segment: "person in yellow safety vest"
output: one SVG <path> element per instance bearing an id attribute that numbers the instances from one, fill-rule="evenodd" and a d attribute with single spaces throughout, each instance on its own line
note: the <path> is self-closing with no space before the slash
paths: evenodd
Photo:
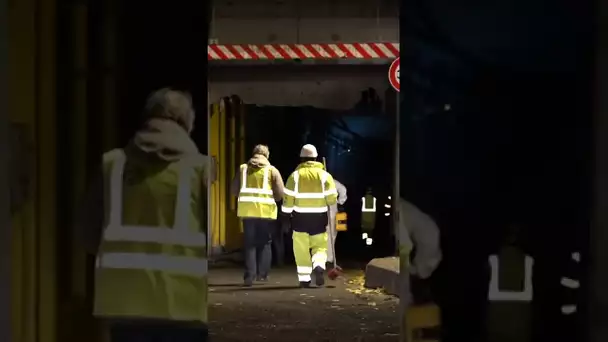
<path id="1" fill-rule="evenodd" d="M 232 193 L 238 195 L 237 216 L 243 220 L 244 256 L 245 262 L 244 285 L 248 287 L 253 285 L 254 278 L 262 282 L 266 282 L 271 267 L 272 257 L 271 247 L 273 231 L 277 218 L 278 211 L 277 202 L 282 200 L 284 184 L 279 171 L 269 163 L 269 148 L 264 145 L 258 145 L 253 149 L 253 154 L 247 163 L 240 165 L 239 171 L 232 182 Z"/>
<path id="2" fill-rule="evenodd" d="M 361 210 L 361 218 L 362 238 L 366 243 L 367 245 L 371 245 L 372 241 L 372 233 L 375 227 L 376 215 L 377 200 L 372 194 L 371 188 L 367 188 L 365 196 L 361 198 L 362 203 Z"/>
<path id="3" fill-rule="evenodd" d="M 206 232 L 207 198 L 207 183 L 213 172 L 209 159 L 201 154 L 189 135 L 194 125 L 194 112 L 189 94 L 165 88 L 155 92 L 148 98 L 144 114 L 144 125 L 124 148 L 104 153 L 99 181 L 90 190 L 77 227 L 89 253 L 96 254 L 94 294 L 94 316 L 108 321 L 111 342 L 120 342 L 168 340 L 183 342 L 207 341 L 207 237 Z"/>
<path id="4" fill-rule="evenodd" d="M 304 288 L 310 287 L 311 281 L 311 274 L 314 274 L 316 286 L 323 286 L 325 282 L 324 275 L 327 259 L 328 238 L 326 228 L 328 221 L 328 207 L 337 204 L 337 192 L 335 183 L 331 174 L 324 170 L 323 164 L 317 161 L 318 154 L 315 146 L 307 144 L 302 147 L 300 154 L 301 162 L 296 169 L 289 177 L 286 183 L 282 211 L 285 215 L 284 225 L 291 223 L 294 254 L 300 286 Z"/>
<path id="5" fill-rule="evenodd" d="M 338 211 L 338 205 L 342 205 L 346 202 L 347 198 L 347 188 L 341 183 L 337 180 L 334 180 L 336 186 L 337 192 L 337 203 L 329 207 L 329 222 L 327 226 L 328 237 L 327 262 L 329 264 L 333 264 L 335 257 L 335 242 L 337 235 L 336 218 Z"/>

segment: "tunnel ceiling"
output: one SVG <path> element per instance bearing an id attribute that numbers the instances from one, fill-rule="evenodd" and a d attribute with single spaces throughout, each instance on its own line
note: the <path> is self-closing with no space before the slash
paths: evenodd
<path id="1" fill-rule="evenodd" d="M 468 58 L 481 60 L 487 63 L 502 64 L 518 68 L 538 69 L 543 71 L 564 70 L 581 63 L 581 58 L 586 58 L 586 38 L 591 36 L 590 10 L 585 8 L 584 2 L 574 7 L 572 2 L 558 1 L 499 0 L 483 1 L 413 0 L 410 10 L 404 12 L 402 22 L 407 21 L 406 27 L 402 27 L 402 34 L 406 35 L 418 32 L 440 35 L 462 54 L 466 54 Z M 425 37 L 418 36 L 419 41 L 426 41 Z"/>

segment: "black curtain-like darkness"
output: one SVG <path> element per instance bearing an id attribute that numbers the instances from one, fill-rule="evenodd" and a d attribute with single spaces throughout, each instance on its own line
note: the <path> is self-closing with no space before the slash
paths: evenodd
<path id="1" fill-rule="evenodd" d="M 545 2 L 512 2 L 509 11 L 496 10 L 503 2 L 497 1 L 490 6 L 461 6 L 457 9 L 443 1 L 403 1 L 401 14 L 402 88 L 401 165 L 412 166 L 401 169 L 401 194 L 435 218 L 441 230 L 444 261 L 434 277 L 437 300 L 442 307 L 445 341 L 485 341 L 488 268 L 486 258 L 503 244 L 506 230 L 513 225 L 522 227 L 516 243 L 535 258 L 532 341 L 582 341 L 581 315 L 562 315 L 560 308 L 567 302 L 581 303 L 582 293 L 566 289 L 559 284 L 562 276 L 580 277 L 583 267 L 572 268 L 571 252 L 578 251 L 585 255 L 589 224 L 591 127 L 591 7 L 587 3 Z"/>
<path id="2" fill-rule="evenodd" d="M 151 91 L 163 87 L 173 87 L 191 92 L 197 113 L 197 118 L 194 136 L 202 150 L 206 149 L 207 77 L 207 48 L 209 21 L 209 2 L 187 0 L 165 1 L 153 0 L 144 2 L 132 1 L 120 2 L 121 10 L 119 23 L 120 43 L 119 52 L 123 78 L 120 83 L 120 118 L 122 143 L 128 139 L 140 123 L 138 119 L 143 107 L 146 97 Z"/>

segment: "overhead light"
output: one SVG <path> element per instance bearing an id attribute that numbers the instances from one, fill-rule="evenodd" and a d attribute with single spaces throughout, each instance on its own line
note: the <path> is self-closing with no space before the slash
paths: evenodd
<path id="1" fill-rule="evenodd" d="M 371 238 L 367 238 L 365 241 L 368 246 L 372 245 L 373 241 Z"/>

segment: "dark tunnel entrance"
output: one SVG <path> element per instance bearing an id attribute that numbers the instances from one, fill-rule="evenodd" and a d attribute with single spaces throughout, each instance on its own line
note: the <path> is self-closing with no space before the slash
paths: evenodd
<path id="1" fill-rule="evenodd" d="M 367 248 L 362 242 L 360 229 L 361 198 L 367 187 L 372 187 L 376 197 L 382 205 L 391 203 L 394 151 L 391 127 L 392 123 L 390 116 L 379 113 L 374 116 L 361 115 L 357 110 L 332 110 L 309 107 L 280 107 L 247 105 L 245 121 L 246 132 L 246 152 L 251 151 L 255 145 L 262 143 L 271 147 L 271 161 L 286 178 L 299 162 L 299 149 L 306 143 L 313 143 L 326 160 L 328 171 L 347 188 L 348 198 L 342 209 L 348 216 L 348 231 L 340 233 L 336 243 L 338 258 L 342 260 L 365 261 L 373 257 L 393 255 L 395 248 L 394 234 L 391 228 L 391 217 L 383 215 L 384 211 L 379 210 L 380 214 L 376 216 L 376 228 L 372 248 Z M 290 250 L 288 240 L 286 249 Z"/>

